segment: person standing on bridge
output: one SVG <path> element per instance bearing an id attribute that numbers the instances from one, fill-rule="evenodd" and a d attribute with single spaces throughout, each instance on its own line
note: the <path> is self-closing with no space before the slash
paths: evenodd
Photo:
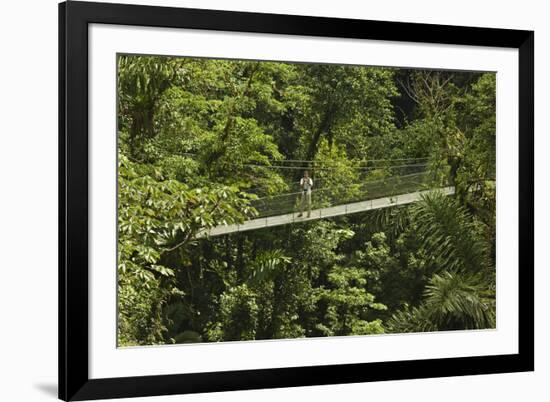
<path id="1" fill-rule="evenodd" d="M 307 217 L 309 218 L 311 214 L 311 196 L 313 184 L 313 180 L 309 177 L 309 173 L 306 169 L 303 176 L 300 181 L 301 192 L 300 211 L 298 217 L 302 217 L 306 203 L 307 205 L 308 212 Z"/>

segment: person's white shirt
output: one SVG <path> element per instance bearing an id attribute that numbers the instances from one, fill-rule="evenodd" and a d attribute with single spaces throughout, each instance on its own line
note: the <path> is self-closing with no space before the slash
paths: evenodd
<path id="1" fill-rule="evenodd" d="M 305 191 L 310 192 L 313 185 L 313 180 L 310 178 L 303 178 L 305 177 L 301 178 L 300 183 L 301 188 Z"/>

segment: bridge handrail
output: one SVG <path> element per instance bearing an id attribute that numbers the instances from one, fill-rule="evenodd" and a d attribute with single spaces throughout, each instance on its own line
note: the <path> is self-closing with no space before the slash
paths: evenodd
<path id="1" fill-rule="evenodd" d="M 426 171 L 402 176 L 395 176 L 363 183 L 360 183 L 358 187 L 354 189 L 357 193 L 348 195 L 342 198 L 331 197 L 330 192 L 328 198 L 319 198 L 328 191 L 337 192 L 341 188 L 346 188 L 351 185 L 337 185 L 325 188 L 315 190 L 317 196 L 313 199 L 312 206 L 316 208 L 336 205 L 350 202 L 365 201 L 373 197 L 390 196 L 401 193 L 406 190 L 408 191 L 420 189 L 426 182 L 424 179 L 430 174 Z M 302 191 L 266 197 L 254 200 L 250 203 L 258 212 L 258 217 L 262 217 L 276 215 L 281 213 L 295 211 L 298 201 L 297 197 Z"/>

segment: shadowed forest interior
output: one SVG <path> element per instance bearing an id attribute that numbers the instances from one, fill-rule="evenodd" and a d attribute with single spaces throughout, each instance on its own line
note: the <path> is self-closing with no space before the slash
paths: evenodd
<path id="1" fill-rule="evenodd" d="M 118 55 L 118 346 L 357 335 L 496 328 L 495 228 L 496 192 L 496 74 L 488 73 L 320 64 L 204 59 L 180 57 Z M 244 231 L 248 221 L 264 219 L 278 224 Z M 311 179 L 311 188 L 303 188 L 305 171 Z M 329 218 L 326 211 L 342 211 Z"/>

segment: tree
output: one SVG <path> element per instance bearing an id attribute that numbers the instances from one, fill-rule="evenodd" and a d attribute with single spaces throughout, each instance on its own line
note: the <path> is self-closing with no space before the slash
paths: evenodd
<path id="1" fill-rule="evenodd" d="M 368 273 L 360 268 L 335 266 L 329 272 L 327 278 L 327 288 L 320 288 L 319 293 L 320 303 L 325 305 L 325 311 L 323 319 L 316 327 L 324 336 L 345 335 L 356 335 L 379 334 L 384 332 L 381 319 L 376 319 L 369 322 L 368 317 L 371 310 L 384 310 L 388 307 L 383 304 L 375 302 L 375 297 L 366 290 Z"/>
<path id="2" fill-rule="evenodd" d="M 119 312 L 119 330 L 121 343 L 126 345 L 161 342 L 166 329 L 162 322 L 162 308 L 172 296 L 177 297 L 183 295 L 174 280 L 174 269 L 166 265 L 167 254 L 178 252 L 191 244 L 201 232 L 223 222 L 232 223 L 241 221 L 247 216 L 253 215 L 254 211 L 249 205 L 249 199 L 243 194 L 230 187 L 222 187 L 211 189 L 190 189 L 182 183 L 172 180 L 159 180 L 147 173 L 148 169 L 129 161 L 125 156 L 121 155 L 119 167 L 118 216 L 118 227 L 119 247 L 118 252 Z"/>
<path id="3" fill-rule="evenodd" d="M 364 137 L 383 135 L 394 128 L 390 98 L 398 94 L 392 80 L 392 71 L 388 69 L 347 66 L 319 65 L 306 65 L 303 69 L 303 78 L 309 87 L 308 98 L 308 107 L 310 111 L 304 127 L 308 132 L 308 143 L 305 153 L 305 159 L 310 160 L 314 159 L 319 142 L 324 135 L 329 147 L 338 142 L 347 146 L 350 151 L 355 151 L 367 147 Z"/>
<path id="4" fill-rule="evenodd" d="M 181 65 L 185 62 L 181 59 L 174 59 L 150 56 L 145 57 L 124 55 L 118 57 L 118 66 L 119 120 L 119 126 L 123 127 L 128 136 L 127 144 L 129 148 L 129 154 L 133 157 L 137 156 L 142 149 L 143 141 L 154 136 L 156 131 L 154 115 L 157 104 L 162 94 L 172 85 L 182 72 Z"/>

